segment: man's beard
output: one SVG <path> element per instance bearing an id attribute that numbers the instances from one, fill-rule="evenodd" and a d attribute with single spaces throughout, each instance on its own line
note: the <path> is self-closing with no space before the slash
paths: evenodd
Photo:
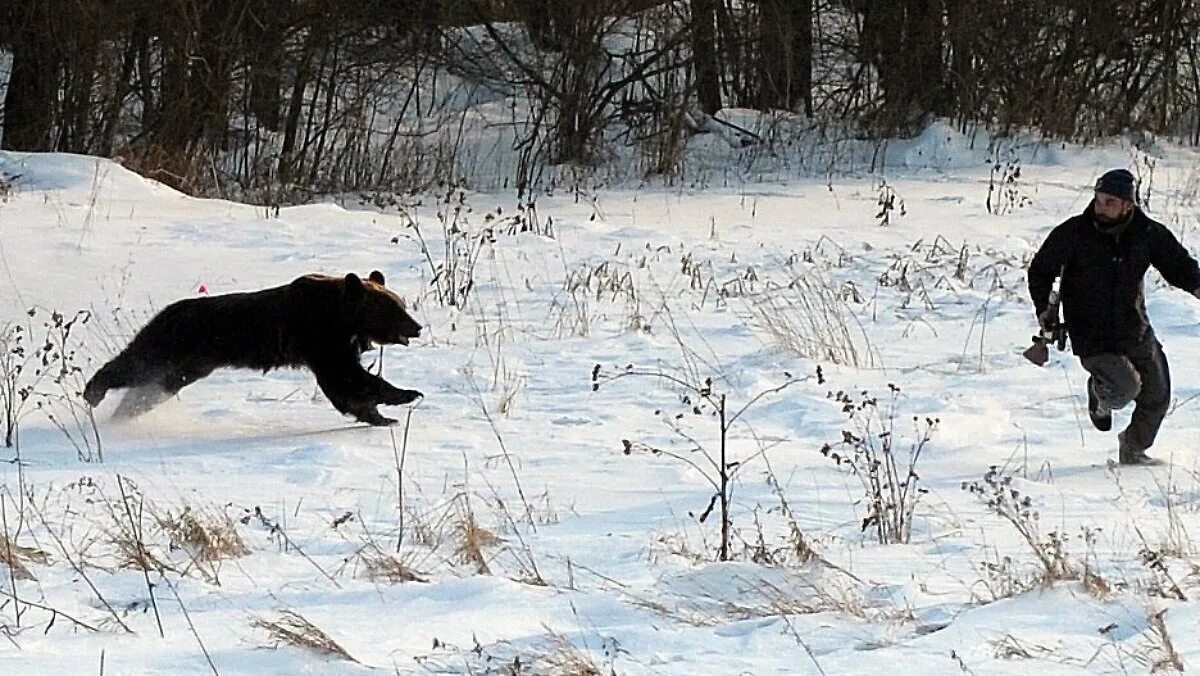
<path id="1" fill-rule="evenodd" d="M 1097 228 L 1105 232 L 1111 232 L 1121 230 L 1131 219 L 1133 210 L 1117 217 L 1107 217 L 1097 213 L 1092 214 Z"/>

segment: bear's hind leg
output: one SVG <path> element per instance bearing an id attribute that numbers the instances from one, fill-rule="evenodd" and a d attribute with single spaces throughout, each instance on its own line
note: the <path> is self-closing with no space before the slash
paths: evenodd
<path id="1" fill-rule="evenodd" d="M 113 418 L 126 419 L 135 417 L 147 412 L 171 397 L 173 393 L 167 391 L 158 383 L 149 383 L 132 387 L 126 390 L 124 396 L 113 413 Z"/>
<path id="2" fill-rule="evenodd" d="M 213 369 L 205 367 L 178 368 L 148 382 L 131 387 L 126 393 L 113 415 L 117 418 L 131 418 L 142 414 L 159 405 L 176 394 L 182 388 L 208 375 Z"/>

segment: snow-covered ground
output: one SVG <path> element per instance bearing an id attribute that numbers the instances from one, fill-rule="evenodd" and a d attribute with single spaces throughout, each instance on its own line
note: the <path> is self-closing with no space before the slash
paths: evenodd
<path id="1" fill-rule="evenodd" d="M 10 351 L 22 326 L 24 352 L 7 360 L 14 385 L 34 387 L 20 405 L 18 447 L 3 449 L 0 558 L 1 673 L 474 673 L 651 674 L 1137 672 L 1200 661 L 1199 536 L 1200 303 L 1148 276 L 1148 306 L 1172 365 L 1175 402 L 1152 454 L 1173 461 L 1158 468 L 1112 469 L 1116 438 L 1089 427 L 1078 360 L 1059 352 L 1040 370 L 1020 356 L 1034 328 L 1023 268 L 1048 229 L 1086 206 L 1093 177 L 1113 166 L 1135 166 L 1152 183 L 1149 210 L 1194 248 L 1200 195 L 1200 156 L 1182 149 L 1024 147 L 1020 176 L 989 196 L 993 166 L 956 134 L 936 126 L 922 139 L 888 146 L 885 175 L 757 181 L 739 187 L 641 188 L 541 195 L 527 218 L 539 232 L 518 232 L 512 194 L 434 196 L 396 208 L 323 204 L 273 210 L 183 196 L 94 157 L 0 153 L 0 172 L 13 186 L 0 206 L 0 322 Z M 391 429 L 351 425 L 322 400 L 309 373 L 219 371 L 141 419 L 110 421 L 114 395 L 96 411 L 100 445 L 73 392 L 156 310 L 179 298 L 275 286 L 307 272 L 364 274 L 379 268 L 427 328 L 419 341 L 384 350 L 384 377 L 427 395 Z M 912 447 L 921 446 L 909 490 L 919 489 L 908 543 L 880 544 L 865 487 L 852 468 L 835 462 L 845 431 L 864 437 L 876 454 L 893 448 L 904 473 Z M 710 513 L 722 434 L 714 402 L 724 395 L 729 419 L 731 561 L 715 562 L 721 535 L 719 506 Z M 435 281 L 450 221 L 460 263 Z M 464 307 L 441 304 L 434 289 L 470 283 Z M 82 310 L 61 351 L 53 311 L 68 322 Z M 297 623 L 306 638 L 278 641 L 278 632 Z M 344 656 L 302 646 L 334 642 Z M 202 546 L 204 529 L 228 539 Z M 884 226 L 880 198 L 895 198 Z"/>

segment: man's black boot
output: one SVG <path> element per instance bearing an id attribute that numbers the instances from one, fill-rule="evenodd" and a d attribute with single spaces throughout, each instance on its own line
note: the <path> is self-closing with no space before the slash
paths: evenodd
<path id="1" fill-rule="evenodd" d="M 1126 437 L 1126 432 L 1122 431 L 1118 436 L 1119 444 L 1119 463 L 1122 465 L 1155 465 L 1162 464 L 1162 461 L 1151 457 L 1146 454 L 1144 449 L 1137 449 L 1127 442 Z"/>
<path id="2" fill-rule="evenodd" d="M 1096 429 L 1103 431 L 1110 431 L 1112 427 L 1112 416 L 1111 409 L 1102 405 L 1095 391 L 1093 384 L 1093 380 L 1090 376 L 1087 382 L 1088 402 L 1088 411 L 1090 420 Z"/>

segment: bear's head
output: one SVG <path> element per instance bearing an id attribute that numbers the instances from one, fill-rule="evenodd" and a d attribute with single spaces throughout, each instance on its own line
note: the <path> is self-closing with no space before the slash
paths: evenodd
<path id="1" fill-rule="evenodd" d="M 352 272 L 345 276 L 343 290 L 345 307 L 348 315 L 354 323 L 355 335 L 361 341 L 360 348 L 364 351 L 369 347 L 368 342 L 378 344 L 408 344 L 409 339 L 419 337 L 422 326 L 407 313 L 405 301 L 385 286 L 383 274 L 377 270 L 371 273 L 365 281 Z"/>

